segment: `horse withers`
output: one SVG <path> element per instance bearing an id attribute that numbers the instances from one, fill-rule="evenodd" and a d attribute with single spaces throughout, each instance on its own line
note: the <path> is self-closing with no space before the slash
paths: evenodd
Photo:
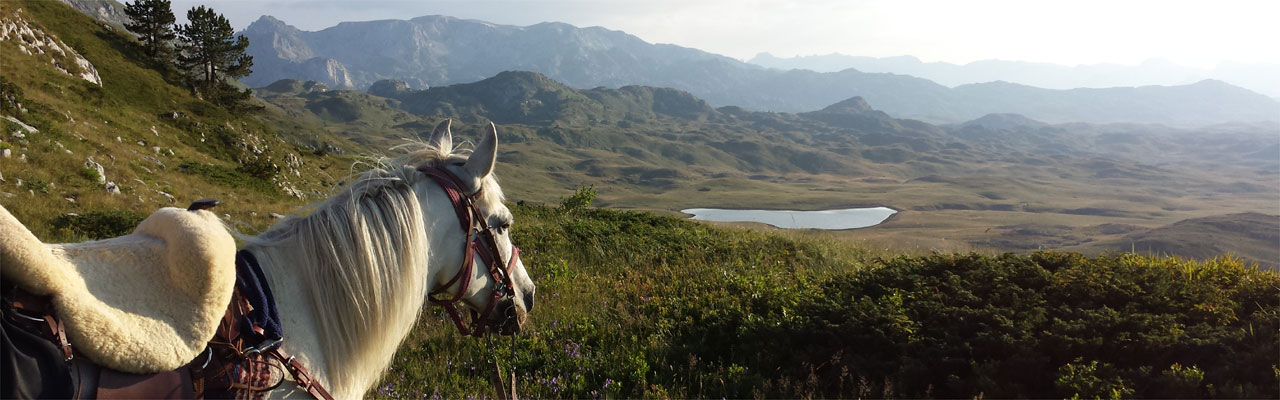
<path id="1" fill-rule="evenodd" d="M 217 331 L 192 341 L 199 350 L 194 357 L 136 353 L 137 362 L 112 365 L 110 356 L 84 356 L 78 338 L 88 326 L 73 320 L 94 320 L 61 307 L 66 291 L 33 289 L 34 294 L 48 296 L 54 306 L 50 316 L 61 322 L 73 353 L 108 368 L 141 375 L 162 372 L 159 368 L 200 370 L 200 376 L 222 375 L 197 382 L 202 395 L 237 394 L 258 397 L 306 396 L 344 398 L 359 397 L 377 381 L 428 299 L 447 305 L 463 333 L 516 333 L 533 307 L 535 288 L 508 233 L 513 220 L 493 173 L 497 142 L 496 128 L 490 123 L 474 151 L 454 149 L 449 120 L 434 128 L 429 142 L 403 146 L 406 154 L 380 163 L 378 167 L 357 175 L 333 197 L 312 206 L 304 216 L 286 218 L 258 236 L 241 236 L 246 246 L 238 253 L 233 247 L 217 256 L 202 282 L 186 278 L 159 286 L 165 290 L 148 295 L 188 297 L 209 293 L 200 304 L 215 303 L 225 312 L 210 316 L 203 312 L 192 326 L 212 321 Z M 10 276 L 25 274 L 83 286 L 91 299 L 104 299 L 118 311 L 152 323 L 152 331 L 177 330 L 175 306 L 163 311 L 130 310 L 128 299 L 138 292 L 92 283 L 93 277 L 79 273 L 105 257 L 77 258 L 89 253 L 59 250 L 72 244 L 42 244 L 0 207 L 0 265 L 6 284 L 30 279 Z M 88 244 L 110 250 L 93 254 L 133 254 L 144 263 L 123 270 L 122 280 L 190 262 L 205 253 L 173 250 L 184 242 L 144 228 L 145 220 L 133 234 Z M 230 240 L 220 222 L 211 234 L 198 221 L 210 221 L 210 211 L 167 209 L 156 212 L 185 219 L 157 227 L 175 226 Z M 58 344 L 57 326 L 37 333 Z M 81 266 L 50 273 L 47 264 Z M 470 310 L 474 321 L 464 323 L 461 310 Z M 243 359 L 217 361 L 230 353 Z M 238 348 L 218 339 L 238 339 Z M 171 270 L 163 276 L 184 276 Z"/>

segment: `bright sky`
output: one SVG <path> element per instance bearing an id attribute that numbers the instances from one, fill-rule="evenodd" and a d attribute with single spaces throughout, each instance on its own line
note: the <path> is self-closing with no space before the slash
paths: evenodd
<path id="1" fill-rule="evenodd" d="M 173 0 L 173 10 L 183 24 L 186 10 L 202 3 L 227 16 L 238 31 L 266 13 L 304 30 L 319 30 L 344 21 L 403 19 L 436 14 L 520 26 L 553 20 L 579 26 L 599 26 L 624 31 L 652 43 L 671 43 L 747 60 L 762 51 L 782 57 L 836 53 L 878 57 L 913 55 L 925 61 L 943 61 L 961 64 L 976 60 L 991 59 L 1045 62 L 1067 65 L 1109 63 L 1133 65 L 1157 57 L 1187 66 L 1211 68 L 1221 62 L 1280 64 L 1280 0 L 965 0 L 662 0 L 640 1 L 606 0 L 438 0 L 400 1 L 374 0 Z"/>

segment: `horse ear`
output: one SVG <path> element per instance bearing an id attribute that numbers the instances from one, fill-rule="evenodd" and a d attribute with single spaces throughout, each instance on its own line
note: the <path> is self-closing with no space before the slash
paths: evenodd
<path id="1" fill-rule="evenodd" d="M 445 152 L 452 151 L 453 147 L 450 127 L 451 123 L 451 119 L 445 119 L 434 128 L 429 139 L 428 143 L 432 146 Z"/>
<path id="2" fill-rule="evenodd" d="M 495 164 L 497 139 L 496 126 L 491 122 L 485 129 L 482 139 L 468 159 L 464 166 L 465 170 L 476 179 L 482 179 L 491 173 Z"/>

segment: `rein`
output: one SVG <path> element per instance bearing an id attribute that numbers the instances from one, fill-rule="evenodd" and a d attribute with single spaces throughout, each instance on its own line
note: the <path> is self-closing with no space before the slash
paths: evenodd
<path id="1" fill-rule="evenodd" d="M 446 193 L 458 217 L 461 228 L 466 234 L 463 263 L 455 276 L 439 288 L 431 291 L 428 298 L 431 302 L 444 308 L 463 336 L 482 337 L 491 324 L 489 317 L 502 299 L 513 299 L 515 294 L 511 274 L 520 253 L 519 247 L 512 246 L 511 256 L 503 269 L 501 255 L 498 250 L 495 233 L 475 204 L 475 200 L 480 193 L 480 189 L 470 194 L 465 194 L 463 184 L 457 176 L 444 168 L 431 166 L 422 166 L 417 169 L 437 183 Z M 456 305 L 467 293 L 474 270 L 474 264 L 477 254 L 486 267 L 489 275 L 496 285 L 487 304 L 481 312 L 471 311 L 471 326 L 467 326 L 460 311 Z M 460 284 L 457 291 L 447 299 L 437 298 L 435 295 L 444 294 L 456 283 Z"/>

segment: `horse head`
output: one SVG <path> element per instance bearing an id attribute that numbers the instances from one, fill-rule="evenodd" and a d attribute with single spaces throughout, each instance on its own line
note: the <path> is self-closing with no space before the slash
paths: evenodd
<path id="1" fill-rule="evenodd" d="M 461 331 L 479 336 L 490 326 L 503 335 L 516 333 L 527 320 L 527 313 L 533 309 L 536 287 L 528 274 L 510 237 L 513 215 L 503 203 L 501 191 L 493 174 L 496 158 L 497 135 L 495 126 L 491 122 L 486 127 L 479 143 L 470 154 L 447 157 L 438 162 L 418 168 L 439 184 L 455 209 L 456 220 L 463 229 L 454 229 L 456 239 L 447 241 L 453 250 L 444 250 L 455 255 L 461 250 L 462 255 L 445 259 L 461 258 L 462 262 L 446 263 L 431 275 L 430 287 L 434 302 L 445 306 Z M 433 130 L 428 145 L 444 153 L 449 153 L 453 145 L 450 120 L 444 120 Z M 470 328 L 466 327 L 454 306 L 456 301 L 471 311 L 473 321 Z M 439 298 L 441 294 L 450 296 L 448 300 Z M 433 212 L 432 214 L 451 215 L 445 212 Z M 431 209 L 432 204 L 426 204 L 423 209 Z M 457 191 L 450 195 L 451 186 Z"/>

